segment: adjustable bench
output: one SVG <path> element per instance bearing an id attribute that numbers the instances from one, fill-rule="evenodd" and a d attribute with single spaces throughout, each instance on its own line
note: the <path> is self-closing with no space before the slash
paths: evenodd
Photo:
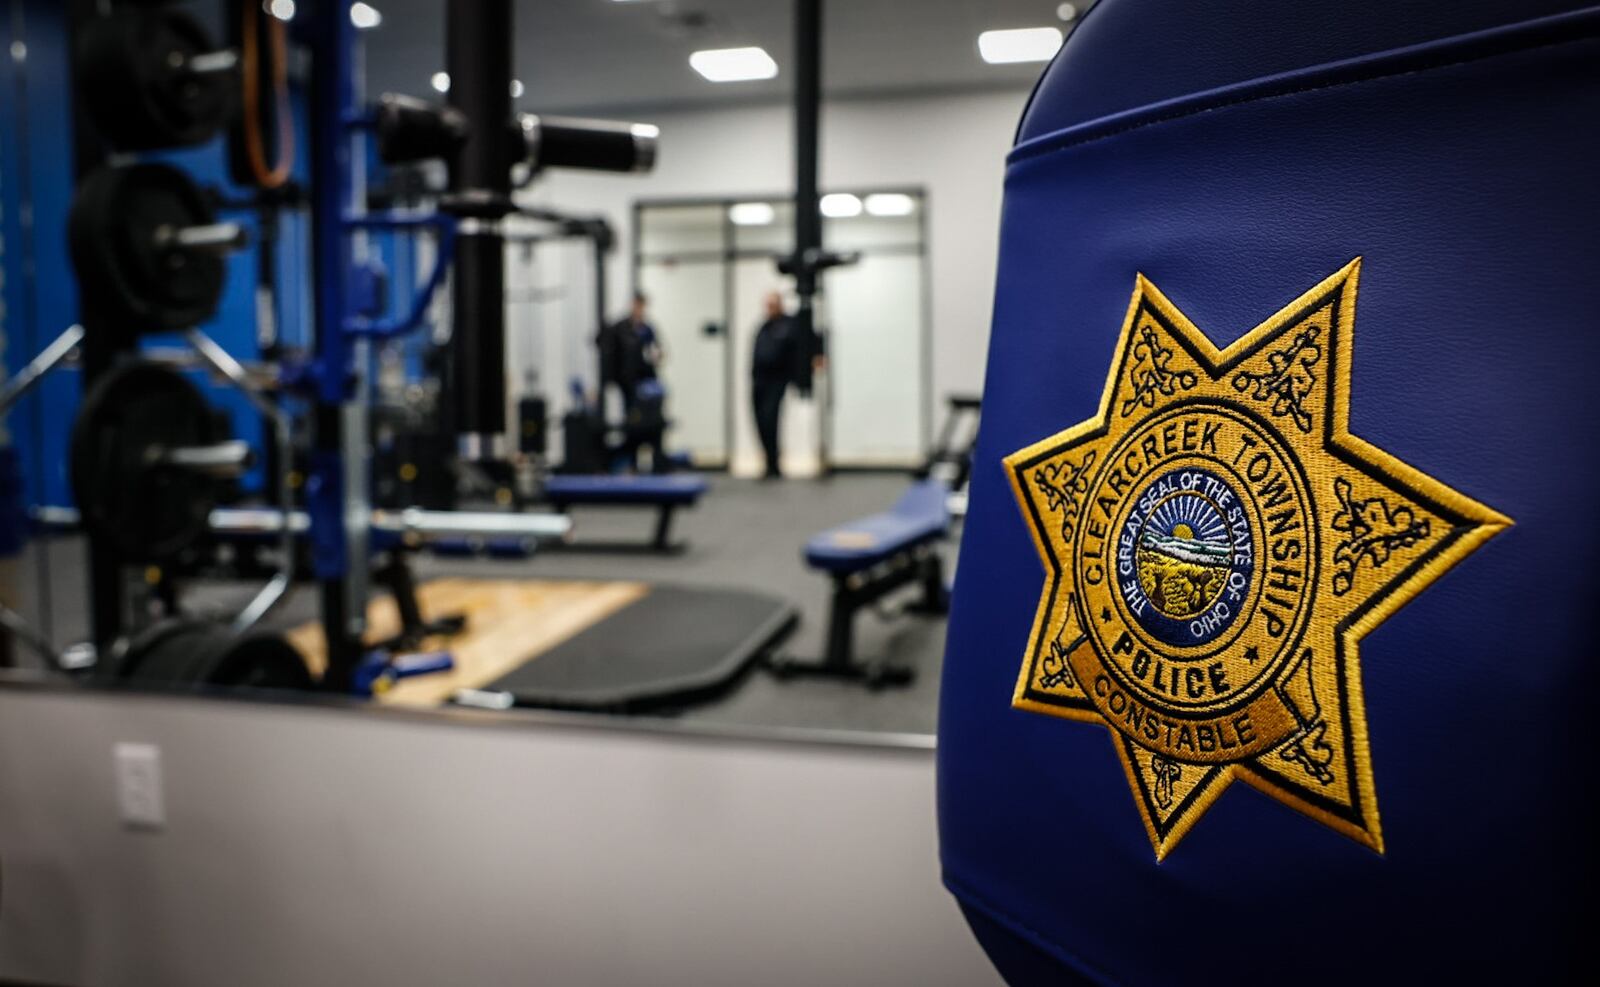
<path id="1" fill-rule="evenodd" d="M 574 506 L 655 507 L 659 511 L 653 537 L 645 549 L 657 551 L 670 551 L 683 547 L 670 541 L 671 519 L 676 508 L 694 506 L 709 487 L 708 481 L 697 475 L 673 474 L 665 475 L 556 475 L 548 477 L 542 498 L 561 512 Z M 640 546 L 605 545 L 577 543 L 566 547 L 621 550 Z"/>
<path id="2" fill-rule="evenodd" d="M 922 480 L 911 485 L 891 509 L 818 533 L 807 542 L 804 553 L 807 564 L 831 576 L 833 583 L 826 652 L 820 664 L 784 662 L 773 667 L 781 674 L 817 674 L 866 680 L 871 685 L 909 682 L 912 669 L 880 662 L 857 663 L 854 658 L 854 618 L 858 610 L 900 587 L 918 581 L 924 593 L 913 609 L 925 613 L 946 613 L 948 596 L 936 543 L 947 535 L 951 522 L 947 504 L 948 487 L 939 480 Z"/>

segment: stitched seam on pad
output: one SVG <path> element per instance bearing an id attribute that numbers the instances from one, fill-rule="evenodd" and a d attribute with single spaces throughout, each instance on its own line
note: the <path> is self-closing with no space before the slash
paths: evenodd
<path id="1" fill-rule="evenodd" d="M 1057 143 L 1046 137 L 1038 138 L 1040 145 L 1015 151 L 1008 158 L 1008 167 L 1157 125 L 1248 104 L 1265 102 L 1285 97 L 1330 90 L 1432 72 L 1502 57 L 1528 53 L 1570 44 L 1595 42 L 1600 33 L 1592 33 L 1574 38 L 1554 39 L 1527 46 L 1493 51 L 1431 64 L 1425 64 L 1336 81 L 1279 88 L 1264 83 L 1269 91 L 1243 94 L 1213 102 L 1181 107 L 1146 119 L 1134 121 L 1100 133 L 1092 133 Z"/>
<path id="2" fill-rule="evenodd" d="M 1118 985 L 1122 983 L 1099 968 L 1083 959 L 1078 953 L 1063 946 L 1052 936 L 1035 928 L 1006 909 L 995 904 L 971 885 L 945 868 L 943 872 L 943 880 L 947 887 L 966 903 L 978 908 L 993 920 L 1007 927 L 1015 934 L 1020 934 L 1038 948 L 1058 954 L 1078 967 L 1079 972 L 1094 978 L 1103 984 Z"/>

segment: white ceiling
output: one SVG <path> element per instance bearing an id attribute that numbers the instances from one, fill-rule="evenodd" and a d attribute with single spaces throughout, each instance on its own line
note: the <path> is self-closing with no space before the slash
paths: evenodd
<path id="1" fill-rule="evenodd" d="M 792 77 L 792 0 L 522 0 L 516 3 L 516 72 L 527 88 L 518 108 L 571 113 L 681 108 L 787 98 Z M 977 56 L 976 36 L 985 29 L 1058 25 L 1057 0 L 834 0 L 824 6 L 823 78 L 826 95 L 843 96 L 1029 87 L 1043 65 L 988 65 Z M 429 96 L 428 78 L 444 66 L 444 0 L 369 0 L 383 14 L 382 26 L 366 33 L 369 92 L 397 91 Z M 780 65 L 776 80 L 714 84 L 702 79 L 687 64 L 692 50 L 749 45 L 764 46 Z"/>

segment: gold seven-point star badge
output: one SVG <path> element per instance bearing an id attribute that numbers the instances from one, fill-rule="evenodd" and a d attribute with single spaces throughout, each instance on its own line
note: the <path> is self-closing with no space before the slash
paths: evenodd
<path id="1" fill-rule="evenodd" d="M 1007 457 L 1004 462 L 1048 574 L 1013 700 L 1015 707 L 1109 726 L 1158 859 L 1166 855 L 1235 777 L 1378 851 L 1383 850 L 1357 650 L 1361 637 L 1511 521 L 1348 432 L 1352 352 L 1359 257 L 1220 352 L 1145 276 L 1139 274 L 1097 415 Z"/>

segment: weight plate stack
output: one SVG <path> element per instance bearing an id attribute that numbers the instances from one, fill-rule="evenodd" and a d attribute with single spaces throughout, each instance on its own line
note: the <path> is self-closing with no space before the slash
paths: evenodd
<path id="1" fill-rule="evenodd" d="M 101 134 L 118 150 L 145 150 L 197 145 L 210 139 L 226 124 L 234 106 L 235 72 L 196 72 L 191 67 L 194 57 L 212 53 L 216 47 L 201 24 L 191 15 L 179 8 L 123 8 L 112 14 L 88 20 L 81 33 L 77 54 L 77 82 L 84 102 Z"/>
<path id="2" fill-rule="evenodd" d="M 178 372 L 158 364 L 134 361 L 112 369 L 97 379 L 84 398 L 74 424 L 69 452 L 69 478 L 85 529 L 114 546 L 126 562 L 163 562 L 196 542 L 207 530 L 208 517 L 217 500 L 217 481 L 198 472 L 162 463 L 162 455 L 172 449 L 211 445 L 226 438 L 202 393 Z"/>
<path id="3" fill-rule="evenodd" d="M 102 168 L 88 176 L 77 188 L 69 217 L 69 247 L 84 293 L 103 311 L 105 324 L 117 325 L 130 342 L 140 334 L 186 330 L 209 319 L 216 313 L 224 289 L 225 259 L 213 252 L 185 248 L 168 242 L 173 231 L 216 223 L 216 216 L 201 189 L 182 170 L 156 162 Z"/>

